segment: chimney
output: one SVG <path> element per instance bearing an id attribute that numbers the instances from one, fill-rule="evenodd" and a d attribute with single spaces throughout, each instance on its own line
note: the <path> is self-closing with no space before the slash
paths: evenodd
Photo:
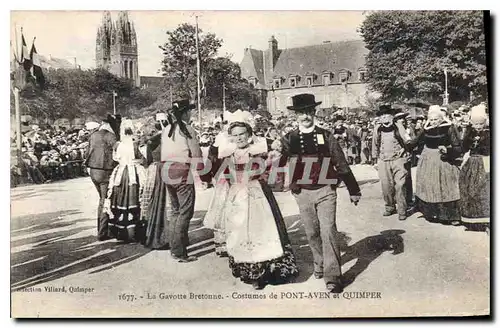
<path id="1" fill-rule="evenodd" d="M 76 57 L 74 57 L 74 65 L 75 69 L 78 68 L 77 61 Z"/>
<path id="2" fill-rule="evenodd" d="M 274 71 L 274 67 L 277 61 L 279 55 L 278 52 L 278 42 L 273 35 L 269 40 L 269 54 L 268 65 L 269 65 L 268 69 L 272 72 Z"/>

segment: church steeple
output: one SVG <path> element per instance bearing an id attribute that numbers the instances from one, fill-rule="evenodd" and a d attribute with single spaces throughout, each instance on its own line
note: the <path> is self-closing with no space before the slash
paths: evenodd
<path id="1" fill-rule="evenodd" d="M 96 39 L 96 66 L 105 68 L 117 76 L 133 80 L 135 86 L 140 86 L 138 71 L 138 65 L 137 38 L 134 25 L 126 11 L 120 11 L 116 21 L 112 20 L 110 11 L 103 12 L 102 24 L 98 29 Z"/>

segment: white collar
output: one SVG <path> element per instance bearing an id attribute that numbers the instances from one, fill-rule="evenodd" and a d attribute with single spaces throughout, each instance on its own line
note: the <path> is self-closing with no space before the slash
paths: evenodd
<path id="1" fill-rule="evenodd" d="M 301 133 L 305 133 L 305 134 L 313 132 L 316 126 L 314 124 L 312 127 L 308 128 L 304 128 L 299 125 L 299 132 Z"/>

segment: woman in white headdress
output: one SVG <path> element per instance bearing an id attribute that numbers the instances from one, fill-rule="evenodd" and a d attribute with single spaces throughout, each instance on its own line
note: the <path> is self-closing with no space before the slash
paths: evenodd
<path id="1" fill-rule="evenodd" d="M 222 214 L 227 197 L 229 186 L 226 180 L 222 179 L 215 184 L 214 192 L 204 219 L 204 226 L 214 231 L 214 237 L 215 251 L 217 256 L 222 257 L 227 257 L 225 226 L 225 220 Z M 227 129 L 229 121 L 233 121 L 233 114 L 229 112 L 225 112 L 222 117 L 221 121 L 222 129 L 215 138 L 214 143 L 210 146 L 207 157 L 207 161 L 210 161 L 212 169 L 211 174 L 212 178 L 217 180 L 217 170 L 221 165 L 225 154 L 227 155 L 228 151 L 234 148 L 230 141 Z"/>
<path id="2" fill-rule="evenodd" d="M 465 161 L 461 169 L 459 182 L 460 192 L 460 206 L 462 222 L 467 223 L 489 223 L 490 215 L 490 137 L 490 131 L 487 125 L 488 119 L 485 105 L 479 105 L 472 108 L 470 114 L 470 125 L 465 129 L 463 144 L 463 151 L 469 155 Z"/>
<path id="3" fill-rule="evenodd" d="M 120 140 L 116 143 L 113 153 L 113 158 L 118 164 L 113 171 L 111 175 L 108 190 L 108 195 L 105 205 L 105 210 L 110 214 L 109 225 L 110 233 L 116 239 L 128 242 L 141 242 L 144 237 L 144 226 L 140 219 L 140 206 L 139 197 L 145 178 L 145 171 L 142 165 L 144 158 L 140 152 L 138 147 L 138 143 L 133 140 L 134 128 L 130 119 L 122 122 L 120 129 Z"/>
<path id="4" fill-rule="evenodd" d="M 422 130 L 416 140 L 423 148 L 417 167 L 415 196 L 418 209 L 423 214 L 425 218 L 431 221 L 439 221 L 457 226 L 460 222 L 460 217 L 458 209 L 458 202 L 460 198 L 458 183 L 460 169 L 457 160 L 461 154 L 461 143 L 456 129 L 447 118 L 445 112 L 438 106 L 430 106 L 428 113 L 428 118 Z"/>
<path id="5" fill-rule="evenodd" d="M 280 209 L 267 180 L 268 170 L 261 170 L 262 174 L 249 175 L 250 170 L 266 169 L 270 163 L 271 157 L 266 139 L 254 136 L 247 114 L 240 113 L 228 127 L 230 142 L 224 149 L 219 149 L 218 157 L 221 161 L 220 166 L 212 165 L 212 172 L 217 172 L 220 176 L 215 176 L 217 183 L 226 186 L 225 198 L 219 211 L 224 225 L 224 232 L 229 263 L 233 276 L 239 278 L 244 282 L 253 284 L 255 289 L 262 289 L 267 284 L 284 283 L 299 273 L 286 230 L 285 224 Z"/>

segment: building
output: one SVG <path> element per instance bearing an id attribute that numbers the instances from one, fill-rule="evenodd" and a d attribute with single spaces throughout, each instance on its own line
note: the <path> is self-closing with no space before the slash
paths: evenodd
<path id="1" fill-rule="evenodd" d="M 365 62 L 365 57 L 368 52 L 362 40 L 334 42 L 326 42 L 322 44 L 286 49 L 279 49 L 277 40 L 272 36 L 269 41 L 267 50 L 245 49 L 241 65 L 242 77 L 248 80 L 259 92 L 262 104 L 266 104 L 267 108 L 271 113 L 285 110 L 287 106 L 291 105 L 291 99 L 294 95 L 302 93 L 311 93 L 315 95 L 317 101 L 323 101 L 319 108 L 358 108 L 366 105 L 368 93 L 367 85 L 364 81 L 366 73 Z"/>
<path id="2" fill-rule="evenodd" d="M 136 87 L 140 87 L 140 77 L 138 71 L 138 61 L 137 38 L 133 22 L 130 21 L 127 12 L 119 12 L 117 21 L 112 21 L 111 14 L 108 10 L 103 15 L 101 25 L 98 27 L 96 39 L 96 67 L 106 69 L 113 74 L 119 77 L 130 79 Z"/>

